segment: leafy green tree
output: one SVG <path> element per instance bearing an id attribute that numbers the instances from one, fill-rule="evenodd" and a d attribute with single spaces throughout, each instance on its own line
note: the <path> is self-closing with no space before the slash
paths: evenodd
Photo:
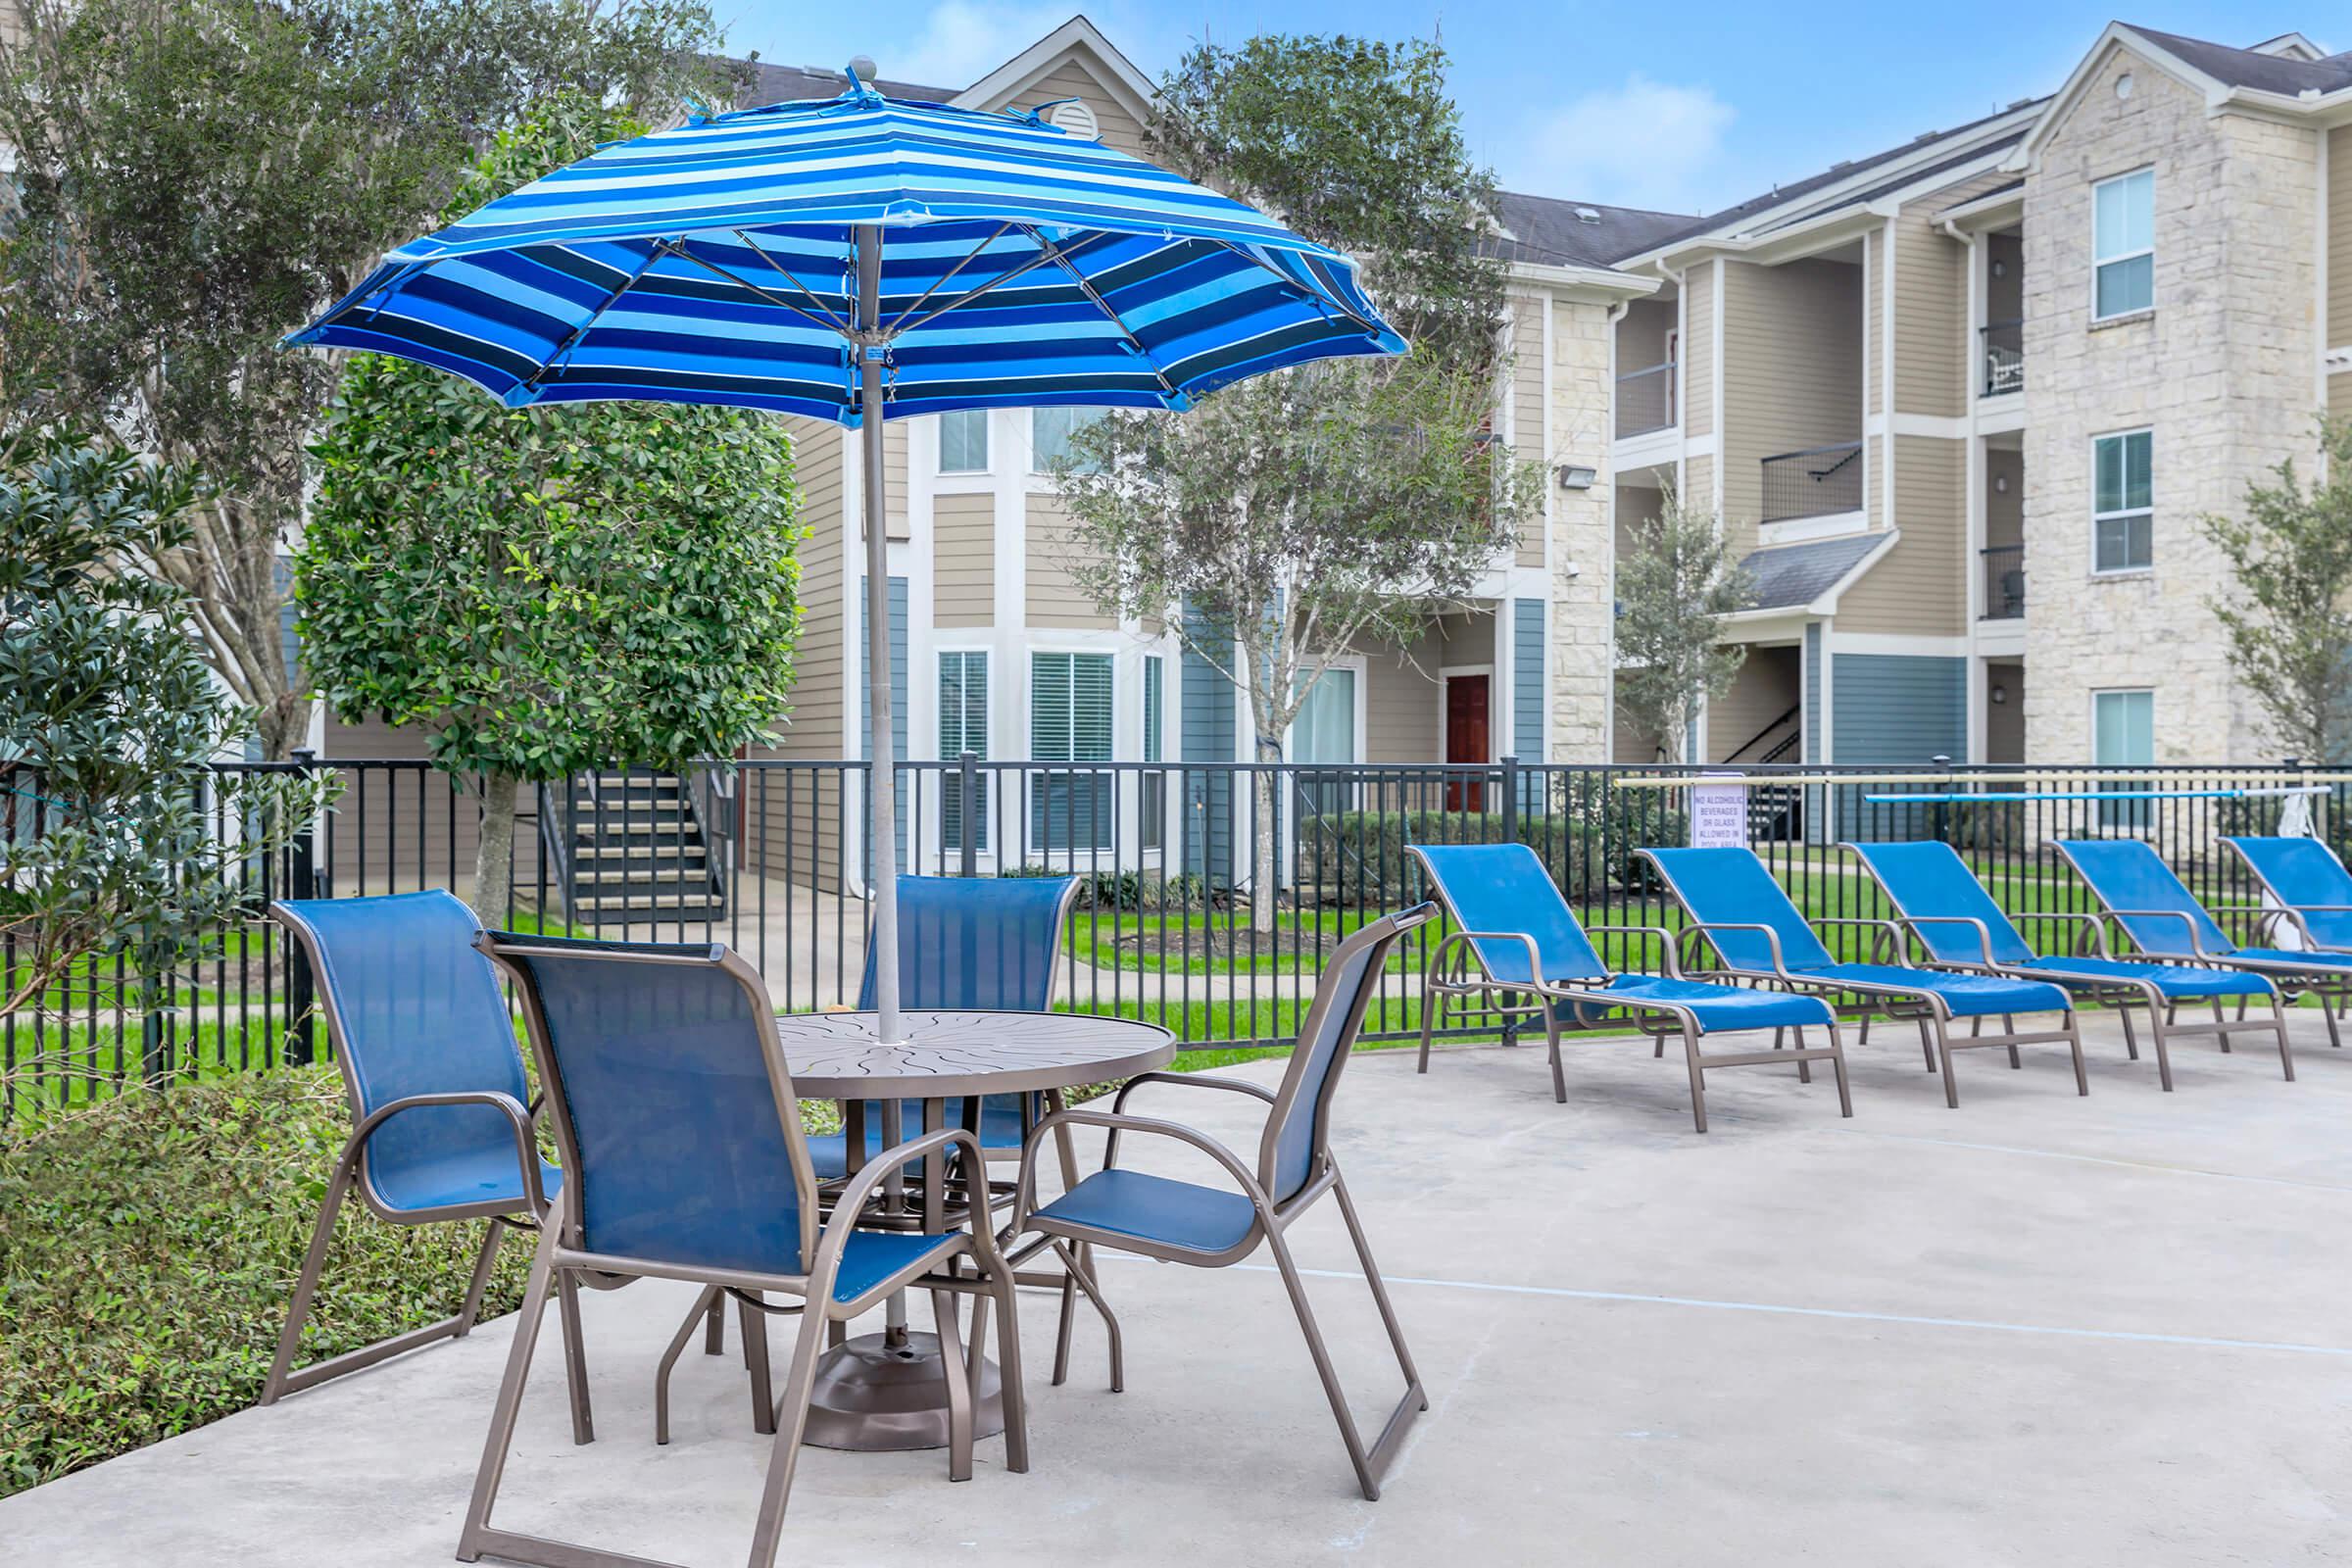
<path id="1" fill-rule="evenodd" d="M 1408 358 L 1328 362 L 1234 384 L 1183 415 L 1112 414 L 1081 430 L 1054 482 L 1073 522 L 1068 551 L 1072 577 L 1109 613 L 1164 617 L 1189 649 L 1247 689 L 1259 760 L 1280 760 L 1282 740 L 1332 660 L 1365 637 L 1409 644 L 1434 611 L 1455 608 L 1543 504 L 1538 472 L 1494 438 L 1493 416 L 1501 399 L 1503 270 L 1489 246 L 1494 179 L 1470 160 L 1435 43 L 1389 44 L 1346 37 L 1260 36 L 1236 49 L 1201 45 L 1168 76 L 1147 134 L 1153 157 L 1190 177 L 1278 215 L 1298 232 L 1361 259 L 1366 291 L 1415 347 Z M 1252 927 L 1274 927 L 1276 777 L 1255 775 Z"/>
<path id="2" fill-rule="evenodd" d="M 282 758 L 306 733 L 311 706 L 283 658 L 281 555 L 300 518 L 303 452 L 334 388 L 338 366 L 326 356 L 281 352 L 277 340 L 364 277 L 383 250 L 424 226 L 499 130 L 563 86 L 659 118 L 686 92 L 712 93 L 717 30 L 705 0 L 21 0 L 21 28 L 0 28 L 0 143 L 16 151 L 14 237 L 0 238 L 0 332 L 10 398 L 32 400 L 30 418 L 111 430 L 141 452 L 207 474 L 180 542 L 146 567 L 182 588 L 213 667 L 254 713 L 266 755 Z"/>
<path id="3" fill-rule="evenodd" d="M 336 713 L 427 727 L 430 757 L 448 773 L 477 781 L 484 814 L 472 906 L 486 922 L 509 919 L 515 788 L 595 768 L 644 765 L 672 770 L 762 739 L 784 709 L 797 623 L 797 502 L 789 434 L 774 416 L 714 408 L 616 402 L 509 411 L 469 384 L 405 359 L 355 355 L 316 448 L 320 483 L 295 566 L 305 662 Z M 546 111 L 501 138 L 456 204 L 466 211 L 636 127 L 575 95 L 559 94 Z"/>
<path id="4" fill-rule="evenodd" d="M 331 782 L 288 774 L 213 776 L 207 764 L 241 748 L 251 717 L 215 680 L 188 629 L 186 594 L 139 564 L 178 545 L 196 490 L 182 473 L 147 466 L 106 443 L 56 433 L 27 433 L 0 448 L 0 927 L 14 948 L 0 990 L 0 1015 L 82 1012 L 131 996 L 175 968 L 217 952 L 223 932 L 245 916 L 244 863 L 278 852 L 331 795 Z M 34 1049 L 13 1070 L 54 1076 L 85 1062 L 62 1047 L 46 1049 L 37 1026 Z"/>
<path id="5" fill-rule="evenodd" d="M 2230 566 L 2228 591 L 2208 601 L 2227 635 L 2229 662 L 2256 699 L 2280 749 L 2326 766 L 2352 759 L 2352 419 L 2325 416 L 2318 421 L 2323 475 L 2307 485 L 2291 460 L 2277 465 L 2275 484 L 2248 484 L 2242 514 L 2203 516 L 2200 525 Z"/>
<path id="6" fill-rule="evenodd" d="M 1637 733 L 1654 740 L 1668 761 L 1680 761 L 1690 723 L 1703 705 L 1727 694 L 1745 659 L 1745 647 L 1722 640 L 1723 618 L 1750 607 L 1754 596 L 1752 579 L 1731 556 L 1715 514 L 1688 505 L 1670 485 L 1663 492 L 1659 517 L 1634 529 L 1634 548 L 1617 558 L 1615 706 Z"/>

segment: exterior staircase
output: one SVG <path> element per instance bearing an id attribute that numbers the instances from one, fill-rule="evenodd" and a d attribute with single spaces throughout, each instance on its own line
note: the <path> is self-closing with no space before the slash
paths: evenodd
<path id="1" fill-rule="evenodd" d="M 725 916 L 725 866 L 693 793 L 678 775 L 635 769 L 582 774 L 544 791 L 540 817 L 553 863 L 560 867 L 567 923 L 577 927 L 713 922 Z"/>

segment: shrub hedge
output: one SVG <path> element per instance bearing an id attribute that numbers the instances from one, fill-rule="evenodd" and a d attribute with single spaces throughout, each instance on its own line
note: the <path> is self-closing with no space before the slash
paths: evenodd
<path id="1" fill-rule="evenodd" d="M 1639 799 L 1574 803 L 1573 809 L 1517 813 L 1509 834 L 1499 811 L 1376 811 L 1334 813 L 1303 824 L 1298 852 L 1299 880 L 1341 905 L 1369 906 L 1422 895 L 1421 880 L 1404 851 L 1410 844 L 1492 843 L 1513 838 L 1532 847 L 1569 900 L 1595 901 L 1614 889 L 1642 888 L 1649 875 L 1633 852 L 1645 846 L 1682 844 L 1688 835 L 1682 814 L 1666 808 L 1658 792 L 1642 792 Z"/>

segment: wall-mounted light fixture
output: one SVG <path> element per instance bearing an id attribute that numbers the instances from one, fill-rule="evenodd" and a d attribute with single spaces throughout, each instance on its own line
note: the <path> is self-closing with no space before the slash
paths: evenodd
<path id="1" fill-rule="evenodd" d="M 1559 486 L 1566 490 L 1586 490 L 1592 488 L 1597 477 L 1595 466 L 1571 464 L 1558 465 L 1555 471 Z"/>
<path id="2" fill-rule="evenodd" d="M 1988 696 L 1990 703 L 1996 706 L 2006 705 L 2008 695 L 2005 685 L 1994 683 L 1989 687 Z"/>

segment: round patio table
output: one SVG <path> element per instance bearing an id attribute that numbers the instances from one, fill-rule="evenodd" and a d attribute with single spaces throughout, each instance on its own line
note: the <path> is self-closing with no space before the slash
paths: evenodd
<path id="1" fill-rule="evenodd" d="M 806 1099 L 882 1102 L 882 1147 L 945 1126 L 946 1101 L 964 1100 L 964 1125 L 976 1128 L 981 1096 L 1049 1092 L 1128 1077 L 1165 1065 L 1175 1054 L 1175 1038 L 1158 1025 L 1084 1014 L 907 1008 L 903 1014 L 906 1042 L 887 1045 L 877 1039 L 877 1013 L 782 1014 L 776 1021 L 796 1093 Z M 947 1396 L 937 1336 L 908 1332 L 903 1292 L 891 1298 L 883 1333 L 856 1337 L 829 1349 L 818 1365 L 805 1442 L 818 1446 L 872 1451 L 940 1447 L 950 1441 Z M 946 1223 L 948 1160 L 936 1156 L 922 1161 L 918 1211 L 909 1200 L 903 1174 L 893 1171 L 884 1182 L 885 1205 L 936 1231 Z M 994 1363 L 980 1357 L 973 1417 L 976 1438 L 1003 1431 L 1002 1384 Z M 847 1139 L 853 1175 L 865 1158 L 867 1138 Z M 902 1101 L 922 1102 L 922 1125 L 906 1129 Z M 993 1222 L 984 1199 L 973 1220 Z"/>

